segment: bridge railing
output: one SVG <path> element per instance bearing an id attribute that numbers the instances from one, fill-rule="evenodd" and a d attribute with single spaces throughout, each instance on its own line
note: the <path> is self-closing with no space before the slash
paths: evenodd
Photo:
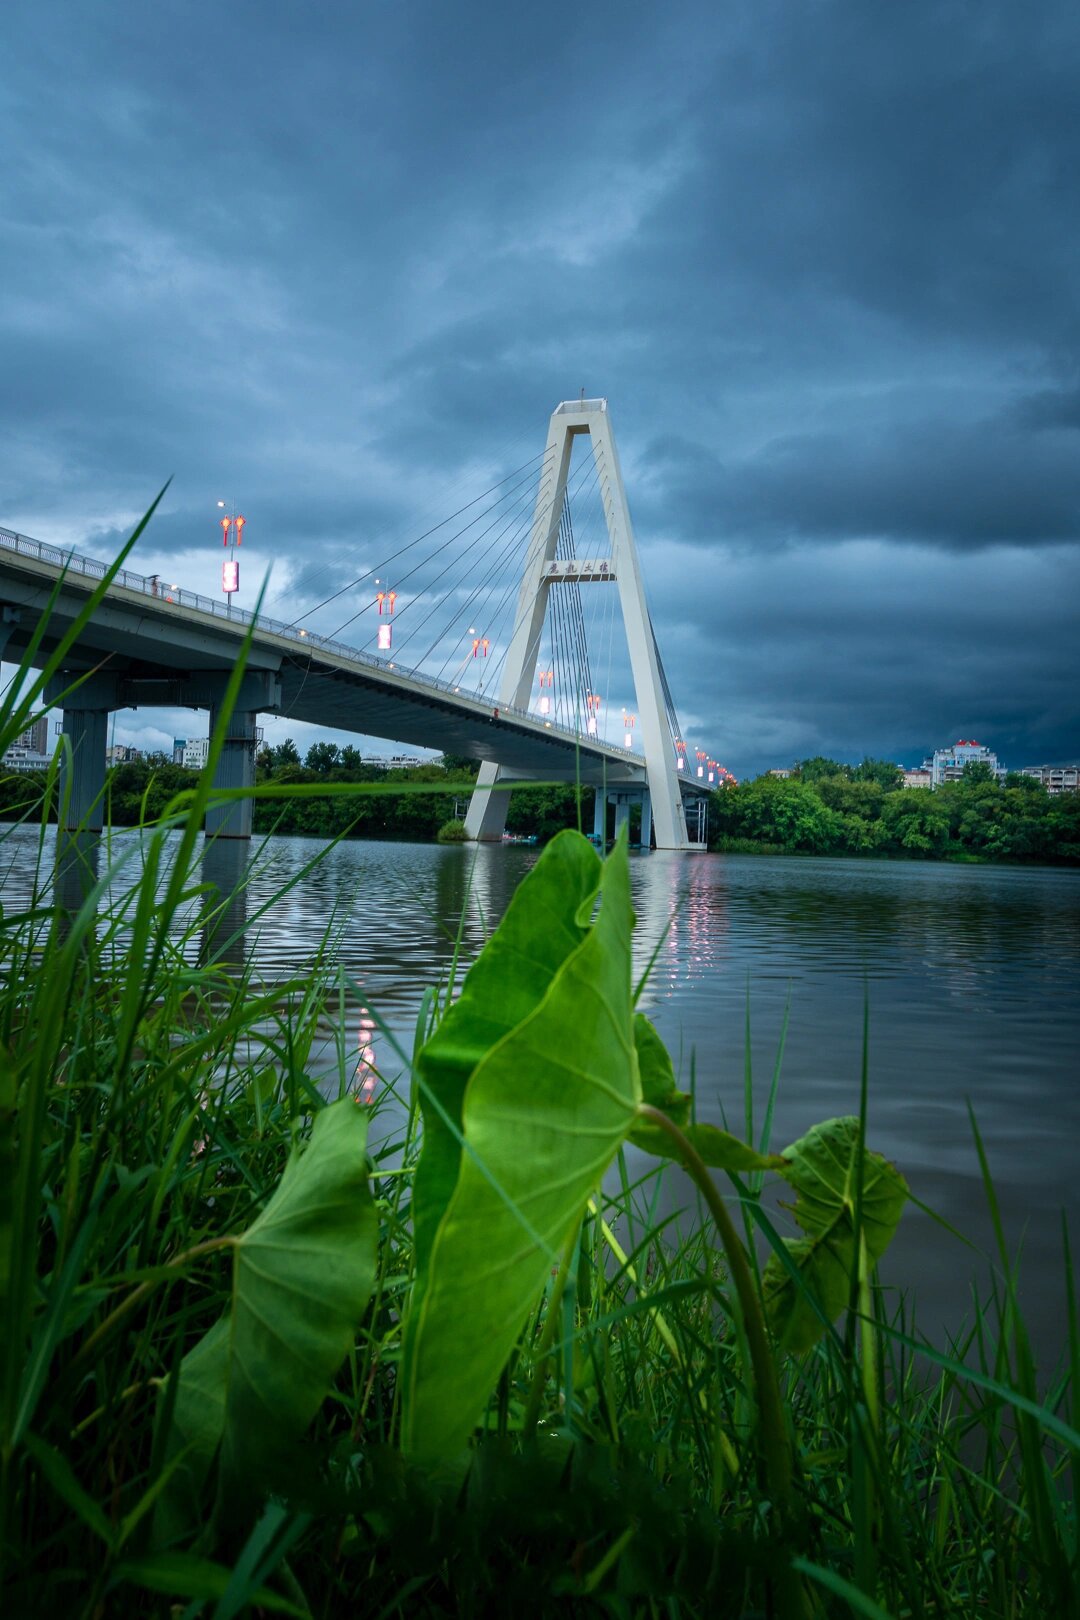
<path id="1" fill-rule="evenodd" d="M 383 673 L 391 669 L 428 687 L 455 696 L 476 697 L 452 683 L 419 671 L 388 663 L 353 646 L 285 622 L 251 612 L 165 582 L 158 576 L 145 576 L 123 568 L 114 575 L 113 583 L 161 602 L 176 605 L 245 626 L 256 624 L 260 629 L 295 641 L 301 648 L 325 650 Z M 0 547 L 45 563 L 67 573 L 102 580 L 110 565 L 73 550 L 65 550 L 0 527 Z M 602 747 L 608 752 L 641 763 L 639 755 L 552 722 L 544 722 L 542 727 L 570 742 Z M 526 709 L 503 703 L 492 706 L 499 714 L 539 725 L 538 717 Z"/>

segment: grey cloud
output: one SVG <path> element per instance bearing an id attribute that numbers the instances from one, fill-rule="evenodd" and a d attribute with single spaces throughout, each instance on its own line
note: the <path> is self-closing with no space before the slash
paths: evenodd
<path id="1" fill-rule="evenodd" d="M 289 564 L 289 597 L 306 606 L 390 551 L 542 446 L 548 411 L 581 388 L 610 397 L 665 659 L 683 708 L 735 740 L 745 769 L 782 746 L 796 752 L 926 746 L 957 720 L 1056 755 L 1077 752 L 1075 599 L 1079 345 L 1076 88 L 1080 27 L 1064 0 L 1029 11 L 943 0 L 882 9 L 839 0 L 647 9 L 605 0 L 531 24 L 496 5 L 297 9 L 260 0 L 86 6 L 11 0 L 0 138 L 9 157 L 0 184 L 6 255 L 0 327 L 0 522 L 107 550 L 171 472 L 177 476 L 145 546 L 156 558 L 213 546 L 214 500 L 225 494 L 248 507 L 252 558 Z M 433 564 L 415 586 L 439 587 Z"/>
<path id="2" fill-rule="evenodd" d="M 924 540 L 950 548 L 977 548 L 1003 543 L 1063 543 L 1080 536 L 1080 469 L 1073 446 L 1027 428 L 1016 410 L 981 420 L 933 417 L 865 425 L 852 418 L 846 432 L 807 432 L 778 438 L 754 456 L 726 462 L 703 446 L 669 438 L 656 443 L 648 460 L 658 489 L 651 493 L 654 508 L 672 513 L 678 527 L 700 539 L 792 543 L 807 537 L 841 540 L 862 537 Z"/>

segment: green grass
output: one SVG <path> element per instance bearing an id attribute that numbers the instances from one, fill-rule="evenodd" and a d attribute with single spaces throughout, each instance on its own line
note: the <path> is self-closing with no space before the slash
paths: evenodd
<path id="1" fill-rule="evenodd" d="M 413 1181 L 423 1137 L 413 1052 L 388 1065 L 373 1109 L 387 1127 L 367 1167 L 375 1214 L 374 1281 L 346 1351 L 301 1440 L 251 1433 L 251 1461 L 226 1513 L 208 1497 L 204 1517 L 170 1545 L 159 1518 L 179 1465 L 169 1446 L 182 1358 L 237 1307 L 236 1242 L 267 1207 L 290 1161 L 329 1105 L 357 1094 L 356 1055 L 344 1023 L 352 991 L 326 948 L 299 980 L 266 986 L 219 961 L 205 939 L 217 898 L 199 880 L 205 790 L 175 802 L 163 820 L 103 847 L 102 873 L 75 907 L 58 905 L 44 827 L 32 902 L 0 917 L 0 1552 L 4 1615 L 118 1616 L 595 1614 L 624 1616 L 1068 1616 L 1080 1613 L 1075 1492 L 1080 1456 L 1080 1336 L 1067 1231 L 1062 1239 L 1069 1298 L 1061 1366 L 1039 1377 L 1019 1307 L 1017 1274 L 977 1130 L 972 1132 L 998 1237 L 992 1284 L 957 1343 L 926 1344 L 900 1301 L 860 1265 L 841 1313 L 805 1354 L 764 1347 L 779 1391 L 792 1480 L 782 1494 L 759 1432 L 766 1387 L 746 1344 L 750 1313 L 738 1296 L 701 1186 L 675 1166 L 622 1146 L 536 1292 L 466 1450 L 446 1468 L 416 1467 L 403 1447 L 403 1329 L 415 1280 Z M 766 1215 L 760 1171 L 731 1174 L 725 1208 L 745 1233 L 751 1290 L 788 1236 Z M 768 1109 L 756 1136 L 748 1085 L 745 1133 L 766 1154 L 783 1122 L 779 1056 Z M 424 997 L 415 1042 L 422 1049 L 454 987 Z M 34 707 L 7 695 L 0 740 Z M 477 1308 L 463 1278 L 461 1310 Z"/>

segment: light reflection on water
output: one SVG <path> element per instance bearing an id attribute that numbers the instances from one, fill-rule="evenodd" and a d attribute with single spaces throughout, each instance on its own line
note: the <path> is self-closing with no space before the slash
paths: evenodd
<path id="1" fill-rule="evenodd" d="M 858 1108 L 864 995 L 870 1007 L 869 1142 L 899 1163 L 919 1197 L 983 1244 L 989 1236 L 967 1111 L 970 1100 L 985 1140 L 1013 1241 L 1025 1237 L 1026 1303 L 1041 1338 L 1055 1341 L 1062 1278 L 1058 1234 L 1062 1208 L 1077 1215 L 1075 1149 L 1080 1121 L 1077 1054 L 1080 1031 L 1080 872 L 931 864 L 657 854 L 632 860 L 636 974 L 656 955 L 640 1005 L 654 1018 L 686 1083 L 693 1055 L 700 1115 L 741 1129 L 745 1014 L 749 986 L 754 1089 L 760 1117 L 788 998 L 791 1013 L 776 1121 L 780 1147 L 819 1119 Z M 289 888 L 320 848 L 311 839 L 273 838 L 260 845 L 241 897 L 228 906 L 200 946 L 239 965 L 246 952 L 256 980 L 269 984 L 309 974 L 319 952 L 344 975 L 348 1059 L 358 1084 L 370 1087 L 374 1067 L 392 1076 L 400 1069 L 382 1025 L 409 1051 L 422 992 L 430 984 L 447 981 L 460 927 L 462 963 L 471 963 L 538 851 L 527 848 L 342 842 Z M 918 1282 L 924 1322 L 959 1318 L 972 1257 L 911 1209 L 889 1259 L 889 1274 L 900 1283 Z M 25 897 L 35 850 L 33 835 L 17 830 L 3 843 L 3 904 Z M 208 850 L 205 875 L 228 893 L 249 851 L 221 843 Z M 323 1057 L 331 1070 L 338 1048 L 328 1024 Z"/>

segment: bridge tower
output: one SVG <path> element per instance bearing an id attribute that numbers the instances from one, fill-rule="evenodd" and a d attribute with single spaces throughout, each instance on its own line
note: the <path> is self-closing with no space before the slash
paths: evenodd
<path id="1" fill-rule="evenodd" d="M 500 703 L 528 708 L 550 589 L 553 583 L 616 583 L 627 638 L 646 765 L 645 827 L 650 803 L 657 848 L 682 850 L 690 847 L 655 644 L 646 605 L 633 529 L 606 399 L 584 399 L 560 403 L 552 414 L 513 633 L 502 676 Z M 608 559 L 555 559 L 574 440 L 587 434 L 597 468 L 611 554 Z M 481 768 L 465 822 L 468 837 L 489 842 L 502 838 L 510 793 L 493 790 L 501 775 L 499 765 L 486 761 Z"/>

